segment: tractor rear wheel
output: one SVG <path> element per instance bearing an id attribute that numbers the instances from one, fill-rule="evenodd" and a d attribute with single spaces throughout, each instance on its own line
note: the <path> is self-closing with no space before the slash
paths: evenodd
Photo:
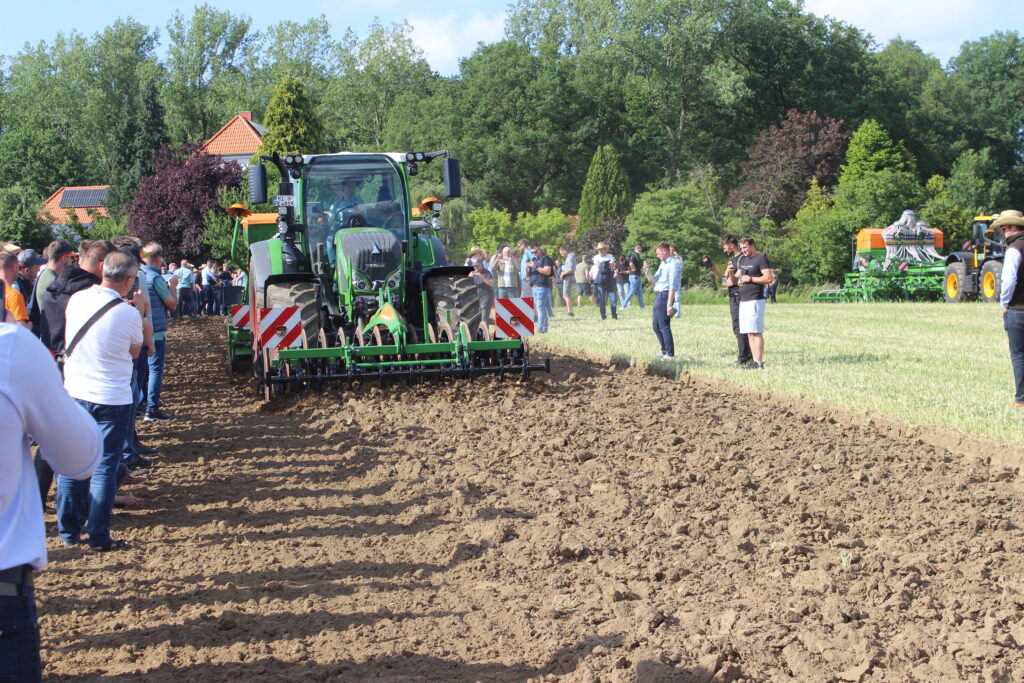
<path id="1" fill-rule="evenodd" d="M 1000 296 L 1002 264 L 1001 261 L 992 260 L 985 263 L 982 269 L 980 278 L 981 282 L 980 290 L 982 299 L 987 302 L 998 301 Z"/>
<path id="2" fill-rule="evenodd" d="M 429 279 L 427 285 L 437 324 L 448 322 L 453 329 L 458 327 L 460 323 L 466 323 L 472 331 L 479 327 L 482 317 L 482 310 L 474 279 L 467 276 L 437 276 Z"/>
<path id="3" fill-rule="evenodd" d="M 274 308 L 296 306 L 300 309 L 303 330 L 305 334 L 307 347 L 314 347 L 318 345 L 321 327 L 316 287 L 313 282 L 293 282 L 289 283 L 271 284 L 267 286 L 267 307 Z"/>
<path id="4" fill-rule="evenodd" d="M 966 301 L 967 297 L 965 289 L 966 281 L 966 265 L 962 263 L 957 262 L 947 265 L 945 272 L 943 286 L 944 297 L 947 302 L 959 302 Z"/>

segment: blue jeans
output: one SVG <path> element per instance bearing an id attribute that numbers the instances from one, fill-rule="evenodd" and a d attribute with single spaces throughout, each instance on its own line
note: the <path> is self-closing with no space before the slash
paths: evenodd
<path id="1" fill-rule="evenodd" d="M 534 300 L 534 304 L 537 314 L 537 332 L 548 332 L 548 323 L 552 305 L 552 291 L 550 287 L 532 287 L 532 292 Z"/>
<path id="2" fill-rule="evenodd" d="M 160 401 L 160 396 L 166 353 L 166 339 L 161 340 L 154 340 L 155 353 L 151 356 L 147 356 L 149 372 L 147 398 L 147 412 L 152 412 L 159 409 Z"/>
<path id="3" fill-rule="evenodd" d="M 521 287 L 497 287 L 497 298 L 508 299 L 521 298 Z"/>
<path id="4" fill-rule="evenodd" d="M 601 318 L 606 319 L 606 300 L 610 300 L 611 314 L 613 318 L 617 318 L 617 290 L 613 287 L 607 290 L 603 287 L 599 285 L 594 287 L 594 293 L 597 303 L 600 308 Z"/>
<path id="5" fill-rule="evenodd" d="M 634 275 L 629 275 L 629 284 L 627 292 L 621 302 L 621 308 L 629 308 L 631 299 L 635 297 L 640 308 L 643 309 L 644 305 L 642 289 L 642 280 L 640 276 Z"/>
<path id="6" fill-rule="evenodd" d="M 1004 326 L 1008 336 L 1010 356 L 1015 382 L 1015 402 L 1024 404 L 1024 310 L 1009 309 L 1003 314 Z"/>
<path id="7" fill-rule="evenodd" d="M 126 436 L 133 409 L 132 405 L 110 406 L 75 399 L 95 419 L 103 435 L 103 453 L 99 465 L 88 481 L 81 481 L 62 476 L 58 479 L 56 516 L 59 535 L 66 544 L 73 544 L 79 542 L 82 526 L 83 498 L 88 490 L 88 517 L 86 529 L 89 535 L 89 545 L 95 547 L 110 543 L 109 531 L 117 485 L 118 470 L 121 463 Z"/>
<path id="8" fill-rule="evenodd" d="M 674 356 L 674 341 L 670 325 L 671 321 L 667 314 L 668 291 L 662 291 L 655 294 L 653 309 L 652 327 L 661 348 L 661 353 L 670 356 Z"/>
<path id="9" fill-rule="evenodd" d="M 42 681 L 42 669 L 40 657 L 40 639 L 34 590 L 30 587 L 26 587 L 22 596 L 0 596 L 0 681 L 10 681 L 30 683 Z"/>
<path id="10" fill-rule="evenodd" d="M 625 301 L 629 291 L 629 283 L 617 283 L 616 289 L 617 291 L 618 300 L 620 303 Z"/>

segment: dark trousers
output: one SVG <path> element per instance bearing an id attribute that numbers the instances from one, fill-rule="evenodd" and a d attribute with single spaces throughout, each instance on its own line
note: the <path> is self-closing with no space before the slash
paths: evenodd
<path id="1" fill-rule="evenodd" d="M 1010 309 L 1003 314 L 1004 326 L 1008 336 L 1010 356 L 1015 382 L 1015 402 L 1024 404 L 1024 310 Z"/>
<path id="2" fill-rule="evenodd" d="M 736 294 L 730 294 L 729 299 L 730 311 L 733 331 L 736 337 L 738 349 L 738 361 L 742 363 L 746 363 L 752 360 L 752 356 L 747 335 L 740 333 L 739 322 L 739 296 L 738 289 Z"/>
<path id="3" fill-rule="evenodd" d="M 652 327 L 660 345 L 662 354 L 674 356 L 674 341 L 670 325 L 670 319 L 667 313 L 668 291 L 655 292 L 653 310 Z"/>
<path id="4" fill-rule="evenodd" d="M 196 311 L 194 307 L 194 294 L 191 288 L 184 287 L 178 289 L 178 304 L 173 316 L 179 318 L 189 315 L 196 318 Z"/>
<path id="5" fill-rule="evenodd" d="M 14 681 L 20 683 L 33 683 L 42 681 L 42 667 L 40 657 L 40 637 L 37 619 L 35 596 L 32 587 L 24 586 L 21 595 L 0 596 L 0 681 Z"/>

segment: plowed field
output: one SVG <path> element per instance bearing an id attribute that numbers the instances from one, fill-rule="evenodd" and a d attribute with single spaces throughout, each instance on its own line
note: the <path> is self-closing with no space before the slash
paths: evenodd
<path id="1" fill-rule="evenodd" d="M 422 681 L 789 681 L 1024 681 L 1024 499 L 1016 457 L 993 446 L 684 377 L 677 381 L 641 368 L 625 368 L 552 354 L 553 372 L 526 383 L 485 379 L 472 383 L 377 386 L 292 397 L 265 407 L 244 378 L 229 379 L 224 365 L 220 321 L 181 322 L 172 330 L 164 395 L 173 422 L 142 427 L 148 444 L 162 448 L 148 483 L 132 488 L 144 505 L 117 514 L 113 537 L 129 539 L 131 549 L 95 557 L 61 547 L 50 530 L 51 565 L 37 579 L 47 676 L 53 680 Z"/>

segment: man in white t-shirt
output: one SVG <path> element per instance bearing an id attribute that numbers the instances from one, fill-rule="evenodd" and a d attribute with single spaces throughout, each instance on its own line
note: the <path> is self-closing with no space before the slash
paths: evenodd
<path id="1" fill-rule="evenodd" d="M 80 542 L 83 495 L 88 491 L 89 496 L 87 529 L 89 550 L 104 552 L 125 547 L 125 542 L 110 539 L 110 526 L 117 485 L 117 471 L 123 455 L 126 436 L 132 416 L 133 399 L 131 387 L 132 363 L 143 347 L 143 319 L 138 310 L 145 305 L 145 294 L 137 291 L 131 305 L 122 301 L 133 286 L 138 265 L 134 256 L 121 252 L 112 252 L 105 258 L 101 283 L 73 295 L 68 304 L 66 316 L 66 349 L 95 314 L 113 301 L 119 302 L 108 310 L 85 331 L 65 361 L 65 389 L 97 421 L 104 438 L 102 459 L 88 484 L 63 476 L 59 478 L 57 494 L 57 526 L 62 542 L 69 547 Z"/>
<path id="2" fill-rule="evenodd" d="M 102 451 L 102 437 L 94 420 L 71 399 L 61 385 L 60 375 L 48 350 L 28 331 L 15 324 L 0 324 L 0 435 L 0 565 L 0 663 L 0 676 L 4 680 L 41 681 L 40 642 L 32 574 L 45 566 L 47 559 L 44 519 L 37 480 L 30 450 L 30 441 L 36 441 L 50 466 L 59 474 L 74 478 L 87 478 L 99 462 Z"/>

